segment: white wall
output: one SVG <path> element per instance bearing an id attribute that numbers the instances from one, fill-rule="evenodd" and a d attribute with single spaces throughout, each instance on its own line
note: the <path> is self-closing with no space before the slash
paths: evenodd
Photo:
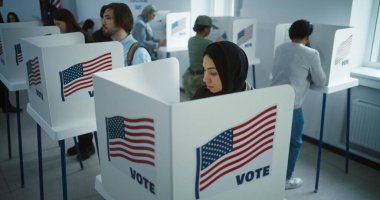
<path id="1" fill-rule="evenodd" d="M 5 22 L 6 22 L 8 12 L 15 12 L 18 16 L 21 22 L 22 21 L 39 21 L 41 20 L 40 7 L 39 0 L 3 0 L 3 7 L 0 7 L 0 11 L 2 15 Z"/>

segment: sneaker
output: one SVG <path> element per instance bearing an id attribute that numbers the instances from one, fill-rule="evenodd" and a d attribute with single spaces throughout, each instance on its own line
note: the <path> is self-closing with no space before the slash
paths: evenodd
<path id="1" fill-rule="evenodd" d="M 303 183 L 302 179 L 297 177 L 293 177 L 295 178 L 292 178 L 288 180 L 286 180 L 285 189 L 287 190 L 291 189 L 295 189 L 301 187 Z"/>
<path id="2" fill-rule="evenodd" d="M 95 153 L 95 148 L 93 144 L 89 146 L 87 146 L 85 147 L 80 149 L 80 153 L 82 160 L 83 162 L 83 160 L 87 160 L 89 157 Z M 77 155 L 77 159 L 78 161 L 80 160 L 79 155 Z"/>

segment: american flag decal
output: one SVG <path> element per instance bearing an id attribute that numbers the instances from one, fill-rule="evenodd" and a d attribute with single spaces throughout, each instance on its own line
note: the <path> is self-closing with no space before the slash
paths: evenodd
<path id="1" fill-rule="evenodd" d="M 111 53 L 106 53 L 91 60 L 76 64 L 60 72 L 59 72 L 61 83 L 61 91 L 62 101 L 65 101 L 65 98 L 80 90 L 92 87 L 93 86 L 92 75 L 93 74 L 100 71 L 106 71 L 112 69 L 112 58 Z"/>
<path id="2" fill-rule="evenodd" d="M 222 34 L 218 37 L 217 37 L 215 41 L 217 42 L 222 41 L 226 41 L 227 39 L 227 33 L 225 32 Z"/>
<path id="3" fill-rule="evenodd" d="M 16 64 L 19 65 L 19 63 L 23 61 L 22 50 L 21 51 L 21 46 L 18 42 L 18 44 L 14 45 L 15 51 L 16 60 Z"/>
<path id="4" fill-rule="evenodd" d="M 186 26 L 186 18 L 183 18 L 179 20 L 172 23 L 171 26 L 171 34 L 173 35 L 184 30 L 185 30 Z"/>
<path id="5" fill-rule="evenodd" d="M 237 45 L 239 46 L 245 43 L 251 39 L 252 39 L 253 33 L 253 26 L 252 24 L 250 25 L 244 29 L 239 32 L 237 36 Z"/>
<path id="6" fill-rule="evenodd" d="M 271 162 L 273 144 L 277 115 L 277 106 L 274 105 L 262 111 L 247 121 L 221 133 L 207 143 L 196 149 L 197 166 L 196 171 L 195 195 L 198 200 L 203 193 L 207 193 L 207 190 L 222 191 L 226 189 L 217 188 L 224 183 L 225 185 L 235 181 L 229 177 L 234 176 L 234 172 L 245 167 L 250 164 L 255 164 L 256 160 L 265 157 L 270 159 L 261 159 L 270 164 Z"/>
<path id="7" fill-rule="evenodd" d="M 338 47 L 335 60 L 335 65 L 339 64 L 341 61 L 345 60 L 349 53 L 350 53 L 352 42 L 352 35 L 350 35 L 346 40 L 341 43 Z"/>
<path id="8" fill-rule="evenodd" d="M 61 9 L 61 0 L 51 0 L 51 4 L 55 7 L 59 9 L 60 7 Z"/>
<path id="9" fill-rule="evenodd" d="M 41 84 L 41 80 L 39 64 L 38 57 L 33 58 L 35 59 L 29 60 L 27 62 L 27 69 L 28 79 L 29 87 L 33 85 L 36 85 Z"/>
<path id="10" fill-rule="evenodd" d="M 106 118 L 106 126 L 108 142 L 108 157 L 110 162 L 112 158 L 118 157 L 127 160 L 132 163 L 151 166 L 154 167 L 155 165 L 155 143 L 154 124 L 154 120 L 150 118 L 127 118 L 120 116 L 113 116 L 115 117 Z"/>

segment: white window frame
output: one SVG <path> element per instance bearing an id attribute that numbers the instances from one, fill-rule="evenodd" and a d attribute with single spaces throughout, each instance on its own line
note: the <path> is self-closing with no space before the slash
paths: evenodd
<path id="1" fill-rule="evenodd" d="M 211 12 L 212 16 L 234 16 L 235 9 L 234 11 L 235 2 L 234 1 L 236 0 L 211 0 Z"/>
<path id="2" fill-rule="evenodd" d="M 377 1 L 376 6 L 374 6 L 372 19 L 370 23 L 372 24 L 371 27 L 369 41 L 368 46 L 368 50 L 366 58 L 366 66 L 371 67 L 380 68 L 380 1 Z"/>

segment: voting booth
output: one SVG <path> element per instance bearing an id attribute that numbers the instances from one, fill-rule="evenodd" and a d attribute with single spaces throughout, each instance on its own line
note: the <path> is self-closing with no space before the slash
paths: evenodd
<path id="1" fill-rule="evenodd" d="M 20 38 L 34 36 L 50 34 L 55 34 L 59 33 L 59 29 L 54 26 L 39 26 L 39 22 L 21 22 L 19 23 L 12 23 L 0 24 L 0 73 L 1 79 L 7 86 L 11 91 L 26 89 L 25 79 L 25 75 L 26 68 L 24 63 L 23 50 L 20 44 Z"/>
<path id="2" fill-rule="evenodd" d="M 94 74 L 95 104 L 101 173 L 96 179 L 95 188 L 108 200 L 173 200 L 208 199 L 212 200 L 249 199 L 282 200 L 284 196 L 285 181 L 293 105 L 294 93 L 290 86 L 281 86 L 249 91 L 184 102 L 180 102 L 178 61 L 173 57 L 152 62 Z"/>
<path id="3" fill-rule="evenodd" d="M 352 68 L 350 63 L 351 57 L 351 52 L 354 28 L 345 26 L 341 26 L 320 24 L 315 24 L 313 32 L 310 38 L 310 42 L 311 48 L 318 50 L 321 60 L 321 64 L 326 74 L 327 82 L 327 86 L 331 85 L 335 85 L 340 83 L 350 78 L 350 72 Z M 276 26 L 275 43 L 275 48 L 282 43 L 291 41 L 288 35 L 288 31 L 291 24 L 280 24 Z"/>
<path id="4" fill-rule="evenodd" d="M 243 49 L 247 55 L 249 63 L 252 64 L 254 63 L 255 55 L 257 24 L 256 19 L 251 18 L 231 17 L 211 17 L 212 19 L 213 26 L 210 34 L 207 38 L 213 41 L 222 41 L 227 40 L 233 42 Z"/>
<path id="5" fill-rule="evenodd" d="M 92 74 L 103 71 L 119 68 L 124 66 L 123 48 L 119 42 L 109 42 L 85 44 L 84 35 L 79 32 L 62 34 L 24 38 L 21 44 L 23 48 L 27 71 L 26 75 L 28 94 L 29 98 L 28 113 L 32 113 L 33 117 L 40 119 L 39 124 L 44 128 L 58 131 L 65 129 L 69 130 L 79 124 L 87 124 L 95 120 L 94 103 L 93 99 L 94 93 L 93 89 Z M 81 133 L 92 132 L 95 127 L 90 130 L 85 130 L 69 131 L 61 136 L 50 136 L 57 139 L 63 139 Z"/>

